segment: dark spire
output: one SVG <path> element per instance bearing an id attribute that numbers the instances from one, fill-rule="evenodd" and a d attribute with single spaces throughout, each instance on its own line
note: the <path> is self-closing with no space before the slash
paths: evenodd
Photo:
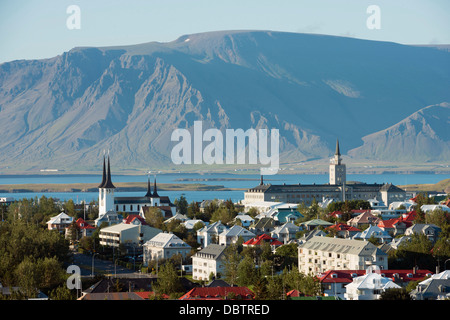
<path id="1" fill-rule="evenodd" d="M 260 185 L 261 185 L 265 184 L 263 182 L 263 175 L 261 175 L 260 180 Z"/>
<path id="2" fill-rule="evenodd" d="M 153 197 L 151 190 L 150 180 L 148 177 L 148 181 L 147 192 L 145 196 L 146 197 Z"/>
<path id="3" fill-rule="evenodd" d="M 339 142 L 337 138 L 336 146 L 336 150 L 335 155 L 336 155 L 340 156 L 341 154 L 340 153 Z"/>
<path id="4" fill-rule="evenodd" d="M 110 162 L 109 155 L 108 158 L 108 162 L 107 175 L 107 179 L 103 186 L 101 187 L 106 188 L 115 188 L 115 187 L 112 182 L 111 179 Z"/>
<path id="5" fill-rule="evenodd" d="M 105 160 L 105 156 L 103 159 L 103 172 L 102 181 L 98 187 L 98 188 L 102 188 L 106 181 L 106 173 Z"/>
<path id="6" fill-rule="evenodd" d="M 153 196 L 155 197 L 159 197 L 158 193 L 157 193 L 156 178 L 155 176 L 154 185 L 154 189 Z"/>

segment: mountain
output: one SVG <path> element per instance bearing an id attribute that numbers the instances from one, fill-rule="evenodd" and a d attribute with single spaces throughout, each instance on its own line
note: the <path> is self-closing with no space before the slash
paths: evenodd
<path id="1" fill-rule="evenodd" d="M 152 42 L 129 46 L 103 47 L 78 47 L 51 59 L 11 61 L 0 65 L 0 155 L 0 170 L 35 170 L 43 168 L 55 168 L 69 170 L 99 170 L 104 150 L 109 150 L 115 168 L 156 169 L 173 165 L 169 154 L 176 143 L 169 140 L 175 128 L 192 128 L 194 120 L 202 120 L 204 129 L 209 127 L 222 129 L 275 128 L 280 130 L 280 163 L 326 158 L 333 154 L 336 138 L 340 141 L 342 154 L 361 145 L 363 137 L 390 127 L 426 106 L 450 101 L 450 53 L 433 48 L 332 36 L 265 31 L 224 31 L 186 35 L 167 43 Z M 429 160 L 438 159 L 433 150 L 424 149 Z M 423 161 L 416 155 L 407 158 L 412 162 Z M 364 157 L 371 157 L 368 150 Z"/>
<path id="2" fill-rule="evenodd" d="M 440 161 L 448 162 L 450 158 L 450 103 L 442 103 L 435 105 L 431 105 L 420 110 L 394 125 L 386 129 L 366 136 L 362 138 L 364 142 L 362 146 L 349 151 L 348 154 L 355 157 L 373 159 L 382 159 L 390 161 L 399 161 L 408 162 L 409 158 L 419 162 Z"/>

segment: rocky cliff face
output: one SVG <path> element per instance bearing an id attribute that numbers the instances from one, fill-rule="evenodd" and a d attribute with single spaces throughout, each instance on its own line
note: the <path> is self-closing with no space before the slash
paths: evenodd
<path id="1" fill-rule="evenodd" d="M 352 157 L 386 157 L 389 151 L 381 152 L 383 142 L 378 138 L 373 140 L 370 135 L 398 123 L 425 106 L 450 100 L 450 54 L 442 50 L 338 37 L 261 31 L 229 31 L 187 35 L 169 43 L 148 43 L 134 46 L 95 48 L 76 48 L 52 59 L 7 62 L 0 65 L 0 171 L 7 167 L 23 170 L 33 170 L 50 167 L 69 170 L 98 169 L 103 151 L 109 150 L 116 168 L 156 169 L 171 165 L 170 152 L 174 144 L 169 138 L 175 128 L 192 128 L 194 120 L 203 120 L 203 126 L 222 129 L 275 128 L 280 130 L 281 162 L 293 162 L 326 157 L 332 155 L 336 138 L 340 139 L 342 152 L 353 148 Z M 429 140 L 424 140 L 414 153 L 403 153 L 394 160 L 420 161 L 441 159 L 443 154 L 437 146 L 425 148 Z M 404 150 L 408 150 L 418 131 L 408 130 L 403 137 Z M 449 138 L 440 129 L 434 132 L 448 149 Z M 439 113 L 439 127 L 445 126 Z M 365 145 L 360 147 L 363 136 Z"/>

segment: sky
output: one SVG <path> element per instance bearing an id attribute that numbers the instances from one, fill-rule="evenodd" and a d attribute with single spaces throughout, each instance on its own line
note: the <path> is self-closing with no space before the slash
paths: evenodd
<path id="1" fill-rule="evenodd" d="M 185 34 L 224 30 L 266 30 L 305 33 L 325 34 L 381 41 L 388 41 L 406 44 L 450 44 L 450 0 L 270 0 L 80 0 L 0 0 L 0 63 L 21 59 L 38 59 L 54 57 L 79 46 L 100 46 L 129 45 L 154 41 L 163 42 L 170 42 Z M 73 11 L 67 11 L 73 4 L 79 8 L 79 15 Z M 370 5 L 378 6 L 376 11 L 367 11 Z"/>

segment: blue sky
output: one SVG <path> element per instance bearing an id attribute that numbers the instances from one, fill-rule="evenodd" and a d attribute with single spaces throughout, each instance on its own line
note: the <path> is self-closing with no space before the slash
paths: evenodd
<path id="1" fill-rule="evenodd" d="M 0 0 L 0 63 L 18 59 L 37 59 L 53 57 L 78 46 L 101 46 L 134 44 L 153 41 L 169 42 L 185 34 L 221 30 L 267 30 L 326 34 L 384 41 L 391 41 L 406 44 L 450 44 L 449 0 L 271 0 L 127 0 L 22 0 L 14 1 Z M 81 13 L 80 18 L 81 28 L 77 30 L 69 30 L 65 24 L 70 15 L 65 12 L 70 4 L 79 6 Z M 367 29 L 366 22 L 370 15 L 365 11 L 369 5 L 377 5 L 380 9 L 381 29 Z"/>

